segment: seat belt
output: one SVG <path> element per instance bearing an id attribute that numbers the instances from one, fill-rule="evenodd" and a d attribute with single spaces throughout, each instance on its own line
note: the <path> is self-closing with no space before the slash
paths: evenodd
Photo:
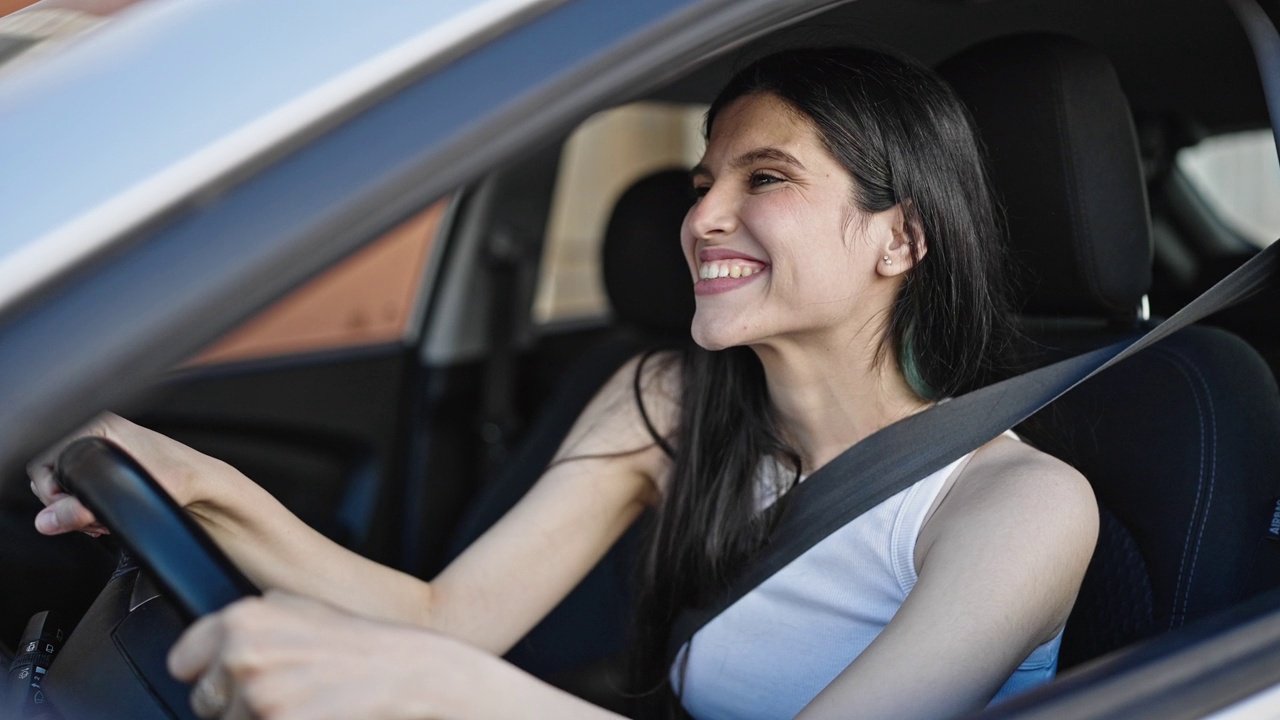
<path id="1" fill-rule="evenodd" d="M 858 442 L 793 488 L 762 553 L 747 563 L 724 591 L 703 607 L 686 607 L 674 621 L 667 648 L 668 667 L 683 646 L 710 620 L 826 537 L 877 505 L 1017 425 L 1077 385 L 1206 316 L 1235 304 L 1263 288 L 1276 274 L 1280 261 L 1280 241 L 1273 243 L 1158 326 L 1132 342 L 1122 342 L 1066 359 L 953 398 L 895 423 Z M 1259 65 L 1278 147 L 1280 140 L 1275 120 L 1280 119 L 1280 35 L 1254 0 L 1227 0 L 1245 25 Z"/>
<path id="2" fill-rule="evenodd" d="M 489 356 L 484 368 L 484 386 L 482 391 L 479 433 L 484 443 L 484 454 L 481 460 L 481 476 L 486 483 L 508 459 L 512 440 L 521 429 L 521 419 L 515 405 L 517 369 L 517 337 L 522 319 L 529 315 L 522 288 L 520 269 L 526 262 L 527 250 L 511 228 L 501 227 L 495 229 L 486 249 L 491 305 L 489 309 Z"/>
<path id="3" fill-rule="evenodd" d="M 726 591 L 705 607 L 687 608 L 675 620 L 668 649 L 669 660 L 703 625 L 814 545 L 873 507 L 988 442 L 1039 411 L 1072 388 L 1177 331 L 1213 313 L 1225 309 L 1265 286 L 1280 266 L 1280 241 L 1266 248 L 1177 313 L 1136 340 L 1114 344 L 1063 360 L 950 399 L 884 428 L 845 450 L 793 489 L 763 552 L 743 567 Z"/>

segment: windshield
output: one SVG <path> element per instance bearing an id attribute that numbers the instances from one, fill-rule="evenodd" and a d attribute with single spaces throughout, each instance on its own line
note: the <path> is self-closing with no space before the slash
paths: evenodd
<path id="1" fill-rule="evenodd" d="M 0 241 L 0 304 L 7 301 L 117 235 L 354 101 L 373 87 L 495 25 L 519 9 L 539 4 L 534 0 L 444 0 L 428 3 L 380 3 L 377 8 L 336 0 L 316 0 L 302 5 L 284 0 L 197 0 L 179 3 L 143 3 L 78 41 L 77 47 L 0 77 L 0 155 L 6 159 L 0 174 L 0 211 L 6 218 L 6 231 Z"/>

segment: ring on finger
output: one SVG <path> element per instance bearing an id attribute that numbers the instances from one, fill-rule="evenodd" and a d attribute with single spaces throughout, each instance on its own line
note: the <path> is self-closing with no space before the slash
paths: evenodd
<path id="1" fill-rule="evenodd" d="M 229 690 L 224 675 L 211 671 L 201 676 L 194 686 L 190 699 L 192 708 L 196 715 L 207 720 L 219 717 L 227 708 L 229 701 Z"/>

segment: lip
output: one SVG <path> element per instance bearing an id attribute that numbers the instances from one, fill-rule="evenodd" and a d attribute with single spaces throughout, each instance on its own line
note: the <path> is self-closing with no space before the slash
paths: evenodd
<path id="1" fill-rule="evenodd" d="M 705 263 L 717 261 L 737 259 L 745 260 L 768 266 L 763 260 L 741 252 L 726 248 L 708 248 L 698 252 L 698 257 L 701 263 Z"/>

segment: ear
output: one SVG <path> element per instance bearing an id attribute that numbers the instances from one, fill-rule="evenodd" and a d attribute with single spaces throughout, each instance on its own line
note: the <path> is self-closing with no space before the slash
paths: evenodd
<path id="1" fill-rule="evenodd" d="M 890 226 L 890 230 L 881 249 L 881 256 L 877 266 L 877 271 L 881 276 L 890 277 L 904 273 L 926 255 L 928 249 L 919 215 L 911 200 L 907 199 L 888 210 L 884 211 Z"/>

